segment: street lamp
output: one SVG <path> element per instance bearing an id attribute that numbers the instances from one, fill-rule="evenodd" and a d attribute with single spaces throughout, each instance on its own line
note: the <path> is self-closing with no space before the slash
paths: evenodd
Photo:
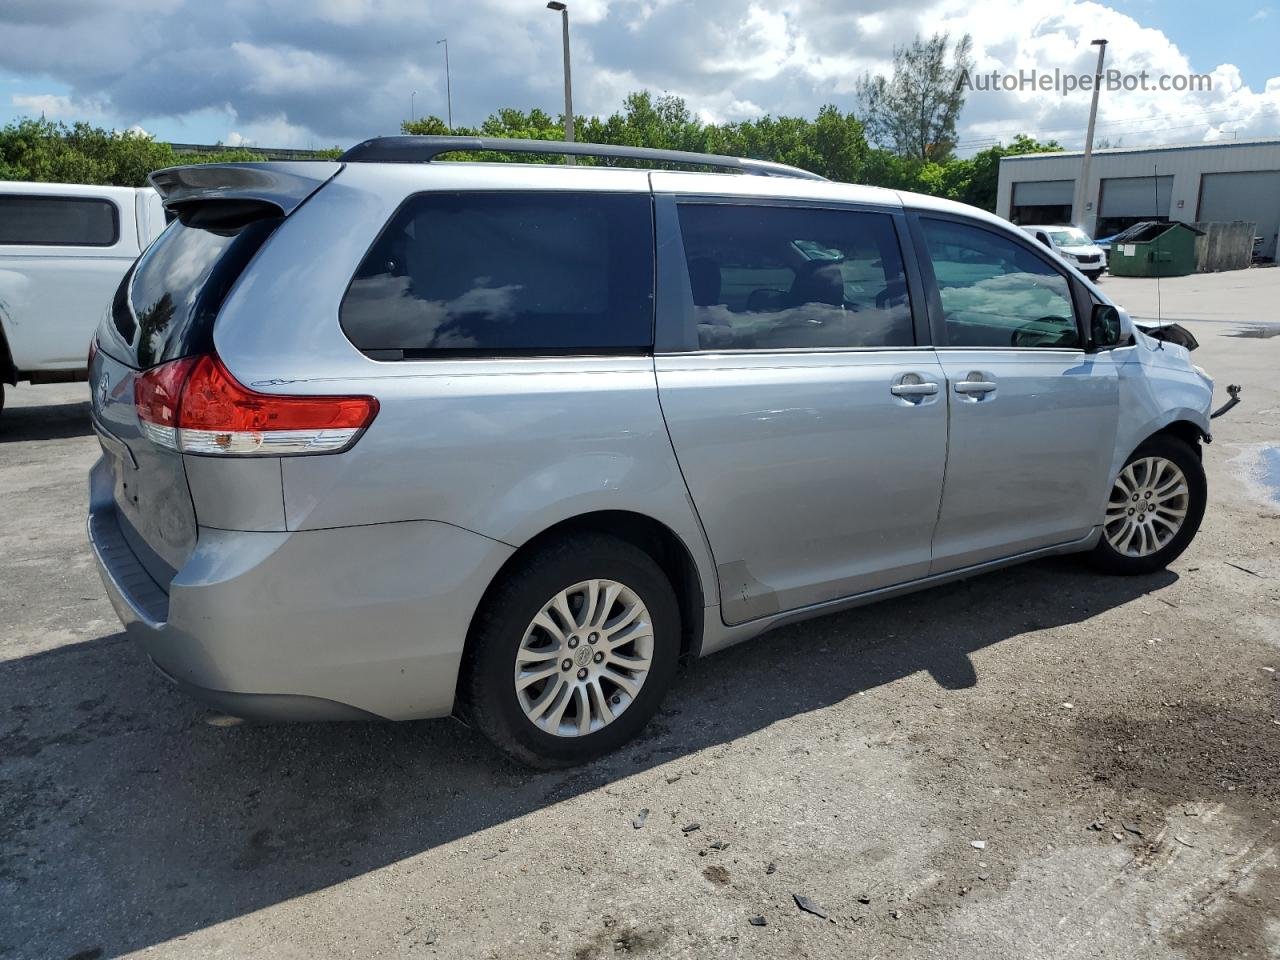
<path id="1" fill-rule="evenodd" d="M 1074 197 L 1072 222 L 1084 229 L 1092 237 L 1096 223 L 1096 210 L 1093 217 L 1086 217 L 1085 209 L 1089 180 L 1097 111 L 1102 78 L 1104 58 L 1108 41 L 1104 39 L 1096 39 L 1090 44 L 1099 48 L 1091 105 L 1081 166 Z"/>
<path id="2" fill-rule="evenodd" d="M 416 120 L 416 115 L 414 101 L 417 91 L 413 90 L 411 93 L 411 123 Z"/>
<path id="3" fill-rule="evenodd" d="M 549 0 L 546 8 L 562 13 L 563 54 L 565 107 L 565 117 L 564 122 L 566 142 L 574 142 L 574 119 L 572 103 L 569 28 L 568 10 L 567 5 L 559 0 Z M 569 164 L 575 164 L 575 158 L 571 155 L 566 158 Z"/>
<path id="4" fill-rule="evenodd" d="M 447 37 L 437 41 L 437 45 L 444 44 L 444 54 L 446 77 L 447 105 L 447 124 L 449 132 L 452 132 L 451 82 L 449 62 L 448 44 Z"/>

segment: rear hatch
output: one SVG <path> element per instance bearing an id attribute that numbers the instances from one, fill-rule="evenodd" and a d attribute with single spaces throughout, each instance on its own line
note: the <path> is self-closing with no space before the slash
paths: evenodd
<path id="1" fill-rule="evenodd" d="M 324 176 L 298 176 L 289 169 L 278 172 L 256 165 L 219 165 L 163 171 L 152 177 L 170 212 L 178 217 L 140 257 L 121 283 L 95 337 L 89 372 L 92 420 L 105 454 L 97 470 L 106 470 L 121 535 L 151 577 L 164 590 L 197 544 L 197 518 L 185 471 L 183 454 L 149 436 L 135 404 L 135 387 L 149 372 L 178 359 L 213 352 L 213 325 L 224 300 L 251 260 L 287 215 L 339 168 L 333 164 L 277 165 L 282 168 L 321 167 Z"/>

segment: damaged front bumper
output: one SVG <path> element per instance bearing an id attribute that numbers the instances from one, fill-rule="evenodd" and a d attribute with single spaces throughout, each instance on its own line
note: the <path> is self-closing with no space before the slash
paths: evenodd
<path id="1" fill-rule="evenodd" d="M 1229 400 L 1216 410 L 1210 414 L 1210 419 L 1215 419 L 1225 414 L 1231 410 L 1241 402 L 1240 395 L 1242 391 L 1242 386 L 1235 384 L 1230 384 L 1225 388 L 1229 396 Z"/>

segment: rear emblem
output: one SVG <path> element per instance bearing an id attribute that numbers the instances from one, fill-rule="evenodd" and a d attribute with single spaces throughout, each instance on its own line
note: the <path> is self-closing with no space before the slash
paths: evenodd
<path id="1" fill-rule="evenodd" d="M 98 398 L 100 408 L 106 406 L 109 401 L 109 391 L 110 383 L 109 374 L 104 372 L 99 381 L 98 386 Z"/>

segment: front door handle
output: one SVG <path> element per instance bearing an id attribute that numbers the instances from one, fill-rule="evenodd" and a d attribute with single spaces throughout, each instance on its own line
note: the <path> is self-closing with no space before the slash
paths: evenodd
<path id="1" fill-rule="evenodd" d="M 963 395 L 983 395 L 995 391 L 997 387 L 996 383 L 989 381 L 975 381 L 965 380 L 954 383 L 954 391 Z"/>
<path id="2" fill-rule="evenodd" d="M 938 384 L 930 382 L 922 383 L 899 383 L 891 386 L 891 392 L 894 396 L 911 398 L 915 397 L 932 396 L 938 393 Z"/>

